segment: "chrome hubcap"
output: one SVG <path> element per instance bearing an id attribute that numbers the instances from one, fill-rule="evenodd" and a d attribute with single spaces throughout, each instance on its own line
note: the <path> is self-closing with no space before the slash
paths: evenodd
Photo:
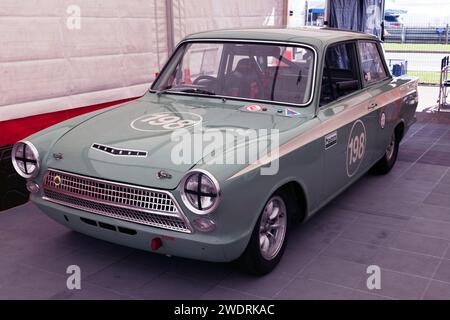
<path id="1" fill-rule="evenodd" d="M 388 160 L 389 160 L 393 157 L 395 148 L 395 133 L 393 133 L 391 137 L 390 143 L 389 144 L 386 150 L 386 155 Z"/>
<path id="2" fill-rule="evenodd" d="M 274 196 L 267 203 L 263 211 L 260 223 L 259 236 L 260 251 L 263 257 L 267 260 L 271 260 L 276 257 L 283 244 L 286 232 L 287 220 L 286 206 L 282 198 L 278 196 Z"/>

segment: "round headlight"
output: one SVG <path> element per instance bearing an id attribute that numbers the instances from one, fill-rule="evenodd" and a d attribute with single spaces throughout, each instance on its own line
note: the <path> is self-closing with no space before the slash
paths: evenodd
<path id="1" fill-rule="evenodd" d="M 208 214 L 215 210 L 215 209 L 219 203 L 220 197 L 220 191 L 218 182 L 211 174 L 203 170 L 192 170 L 184 178 L 181 185 L 181 194 L 184 204 L 193 212 L 200 215 Z"/>
<path id="2" fill-rule="evenodd" d="M 13 146 L 12 153 L 12 162 L 15 169 L 19 175 L 27 179 L 36 177 L 39 171 L 39 155 L 37 150 L 34 145 L 27 141 L 20 141 Z"/>

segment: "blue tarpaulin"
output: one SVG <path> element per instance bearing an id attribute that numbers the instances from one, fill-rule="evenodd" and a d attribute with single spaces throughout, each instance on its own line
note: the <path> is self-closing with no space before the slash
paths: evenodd
<path id="1" fill-rule="evenodd" d="M 329 26 L 334 28 L 354 30 L 355 31 L 360 31 L 373 34 L 379 37 L 381 36 L 382 28 L 381 26 L 383 13 L 383 0 L 361 0 L 357 1 L 353 0 L 330 0 L 329 3 L 330 17 Z"/>
<path id="2" fill-rule="evenodd" d="M 308 10 L 308 13 L 311 14 L 324 14 L 324 8 L 312 8 Z"/>

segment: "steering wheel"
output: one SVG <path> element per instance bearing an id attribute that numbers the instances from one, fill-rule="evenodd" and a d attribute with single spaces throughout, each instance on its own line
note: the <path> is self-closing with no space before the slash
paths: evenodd
<path id="1" fill-rule="evenodd" d="M 218 79 L 212 76 L 204 75 L 200 75 L 202 76 L 197 77 L 193 82 L 194 85 L 198 85 L 200 81 L 205 80 L 210 80 L 212 82 L 216 82 L 217 80 Z"/>

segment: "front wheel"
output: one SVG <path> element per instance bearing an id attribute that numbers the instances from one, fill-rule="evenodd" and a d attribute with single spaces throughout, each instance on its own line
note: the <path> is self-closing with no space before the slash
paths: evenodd
<path id="1" fill-rule="evenodd" d="M 400 142 L 396 134 L 395 129 L 390 139 L 389 143 L 387 147 L 384 155 L 375 165 L 371 170 L 376 174 L 385 174 L 389 173 L 394 166 L 396 162 L 398 154 L 399 148 L 399 144 Z"/>
<path id="2" fill-rule="evenodd" d="M 288 214 L 286 202 L 282 193 L 275 193 L 267 202 L 255 226 L 249 243 L 242 257 L 242 261 L 246 269 L 253 274 L 262 275 L 266 274 L 272 271 L 279 262 L 283 254 L 287 242 L 288 222 Z"/>

